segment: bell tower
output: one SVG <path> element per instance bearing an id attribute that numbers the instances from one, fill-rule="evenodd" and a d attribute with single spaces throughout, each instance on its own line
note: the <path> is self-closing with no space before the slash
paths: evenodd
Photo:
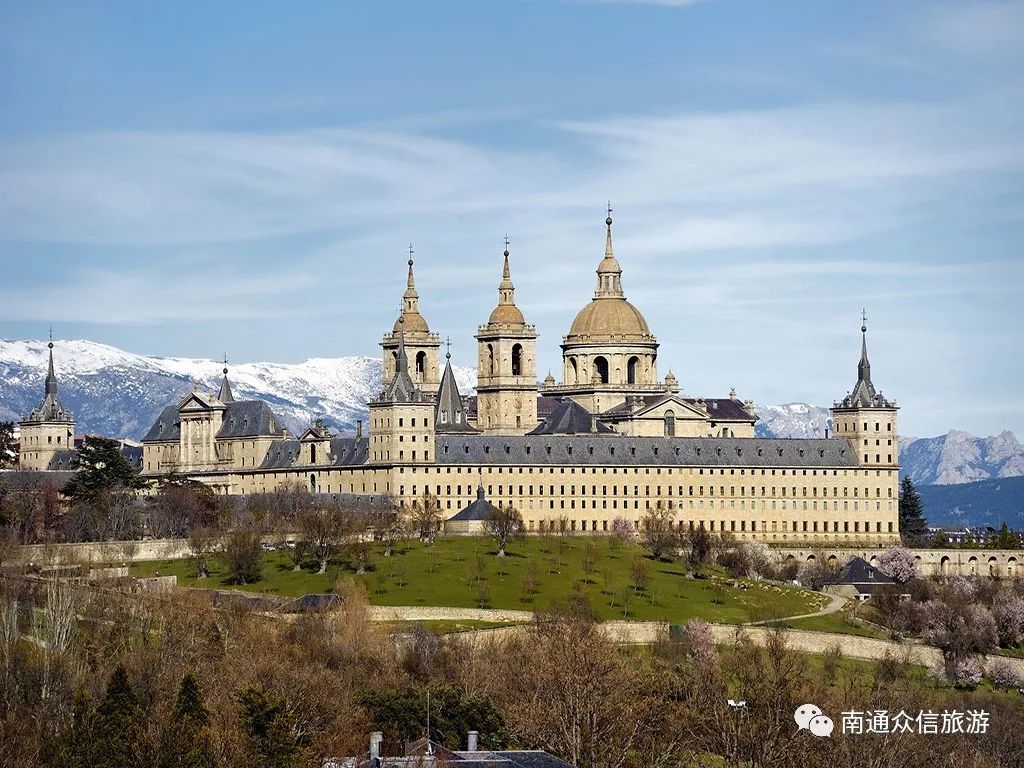
<path id="1" fill-rule="evenodd" d="M 51 328 L 48 346 L 48 369 L 45 381 L 44 398 L 39 407 L 32 411 L 28 417 L 19 423 L 20 434 L 19 464 L 21 469 L 37 471 L 48 469 L 53 458 L 61 451 L 74 449 L 75 420 L 72 414 L 64 408 L 58 393 L 58 384 L 54 366 L 53 355 L 54 344 Z"/>
<path id="2" fill-rule="evenodd" d="M 522 435 L 537 427 L 536 331 L 534 326 L 526 324 L 524 316 L 515 303 L 514 290 L 510 272 L 508 241 L 505 237 L 503 276 L 499 286 L 499 300 L 486 325 L 480 326 L 476 335 L 478 343 L 477 428 L 486 433 L 495 434 Z"/>
<path id="3" fill-rule="evenodd" d="M 408 358 L 409 368 L 407 372 L 414 384 L 430 398 L 437 392 L 440 382 L 439 357 L 440 340 L 438 335 L 431 332 L 427 322 L 420 312 L 418 303 L 419 296 L 415 286 L 413 247 L 410 243 L 408 254 L 407 288 L 403 295 L 401 312 L 393 327 L 393 332 L 385 334 L 381 344 L 383 351 L 383 382 L 391 382 L 398 373 L 399 336 L 404 335 L 404 345 Z"/>
<path id="4" fill-rule="evenodd" d="M 848 438 L 860 466 L 897 468 L 899 464 L 897 422 L 896 413 L 898 409 L 895 402 L 887 400 L 880 391 L 876 390 L 871 378 L 871 370 L 866 347 L 866 312 L 862 312 L 862 346 L 860 359 L 858 363 L 858 378 L 853 390 L 840 401 L 835 402 L 832 411 L 835 436 Z"/>

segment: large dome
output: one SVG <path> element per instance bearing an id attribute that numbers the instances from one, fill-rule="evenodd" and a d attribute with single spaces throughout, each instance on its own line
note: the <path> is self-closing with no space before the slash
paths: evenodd
<path id="1" fill-rule="evenodd" d="M 624 298 L 601 298 L 593 300 L 578 313 L 569 331 L 568 337 L 583 339 L 635 339 L 650 340 L 651 335 L 647 322 L 639 310 Z"/>

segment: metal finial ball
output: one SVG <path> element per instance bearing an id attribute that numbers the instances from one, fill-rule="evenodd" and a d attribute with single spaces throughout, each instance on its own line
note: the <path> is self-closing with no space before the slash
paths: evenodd
<path id="1" fill-rule="evenodd" d="M 606 218 L 606 225 L 610 226 L 612 223 L 612 219 L 610 216 Z"/>
<path id="2" fill-rule="evenodd" d="M 861 329 L 862 333 L 866 333 L 866 325 L 862 325 Z"/>
<path id="3" fill-rule="evenodd" d="M 226 367 L 222 369 L 223 374 L 227 376 L 228 370 Z"/>
<path id="4" fill-rule="evenodd" d="M 506 249 L 503 254 L 506 257 L 508 257 L 510 254 L 508 250 Z"/>
<path id="5" fill-rule="evenodd" d="M 54 345 L 52 341 L 51 340 L 48 344 L 48 347 L 51 349 L 53 349 Z"/>
<path id="6" fill-rule="evenodd" d="M 408 266 L 412 267 L 414 263 L 413 259 L 411 257 L 408 261 Z"/>

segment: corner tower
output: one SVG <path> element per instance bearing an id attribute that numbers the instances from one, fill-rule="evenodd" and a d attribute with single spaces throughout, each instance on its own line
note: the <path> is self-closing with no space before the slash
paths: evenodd
<path id="1" fill-rule="evenodd" d="M 860 359 L 858 363 L 858 378 L 853 390 L 840 401 L 835 402 L 832 411 L 835 435 L 849 439 L 859 464 L 863 466 L 898 468 L 897 404 L 885 398 L 880 391 L 876 390 L 871 378 L 871 372 L 866 345 L 866 312 L 862 316 L 862 346 Z"/>
<path id="2" fill-rule="evenodd" d="M 499 285 L 499 302 L 490 315 L 488 324 L 479 327 L 476 337 L 478 343 L 477 428 L 487 433 L 496 434 L 522 435 L 537 427 L 536 331 L 534 325 L 527 325 L 520 309 L 516 306 L 510 272 L 508 241 L 506 236 L 504 255 L 503 277 Z"/>
<path id="3" fill-rule="evenodd" d="M 404 343 L 410 366 L 407 373 L 415 384 L 428 394 L 436 392 L 440 383 L 439 358 L 440 341 L 438 335 L 431 332 L 425 318 L 421 315 L 418 304 L 419 297 L 415 285 L 413 249 L 410 243 L 408 264 L 407 287 L 403 297 L 401 314 L 394 324 L 392 332 L 385 334 L 381 344 L 383 351 L 383 381 L 392 381 L 398 371 L 397 363 L 400 331 L 404 336 Z"/>
<path id="4" fill-rule="evenodd" d="M 48 368 L 44 389 L 44 397 L 39 407 L 32 411 L 26 419 L 20 422 L 20 439 L 19 462 L 21 469 L 37 471 L 46 470 L 57 453 L 61 451 L 74 449 L 75 422 L 72 414 L 64 408 L 58 393 L 58 384 L 54 366 L 53 355 L 54 345 L 51 332 L 48 348 Z"/>

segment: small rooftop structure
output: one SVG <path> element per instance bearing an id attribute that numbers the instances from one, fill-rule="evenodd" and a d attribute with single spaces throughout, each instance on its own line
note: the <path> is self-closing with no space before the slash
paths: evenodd
<path id="1" fill-rule="evenodd" d="M 431 768 L 442 766 L 461 765 L 469 768 L 576 768 L 555 756 L 541 750 L 479 750 L 479 733 L 471 730 L 467 735 L 467 750 L 451 750 L 429 738 L 421 738 L 404 746 L 404 754 L 396 756 L 382 755 L 383 733 L 378 731 L 370 734 L 369 751 L 359 756 L 329 759 L 324 761 L 324 768 Z"/>

